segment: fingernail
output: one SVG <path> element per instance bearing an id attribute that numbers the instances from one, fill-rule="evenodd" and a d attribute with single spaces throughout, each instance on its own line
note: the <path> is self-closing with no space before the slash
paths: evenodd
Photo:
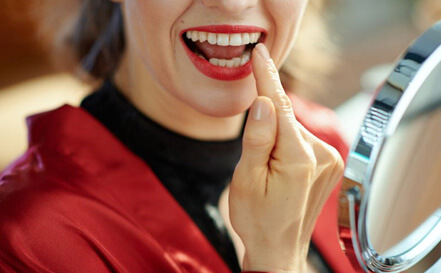
<path id="1" fill-rule="evenodd" d="M 258 121 L 266 119 L 269 116 L 270 112 L 270 106 L 266 102 L 259 100 L 257 100 L 253 105 L 251 109 L 251 115 L 253 119 Z"/>
<path id="2" fill-rule="evenodd" d="M 271 58 L 267 49 L 265 45 L 261 43 L 259 43 L 256 47 L 260 56 L 265 59 L 269 59 Z"/>

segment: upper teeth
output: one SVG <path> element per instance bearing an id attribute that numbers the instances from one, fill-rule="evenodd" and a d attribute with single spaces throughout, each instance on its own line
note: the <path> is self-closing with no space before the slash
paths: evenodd
<path id="1" fill-rule="evenodd" d="M 261 32 L 251 33 L 238 33 L 230 34 L 214 33 L 195 31 L 186 31 L 186 37 L 194 42 L 198 41 L 203 42 L 207 41 L 210 45 L 229 46 L 237 46 L 246 45 L 252 43 L 257 43 L 261 35 Z"/>

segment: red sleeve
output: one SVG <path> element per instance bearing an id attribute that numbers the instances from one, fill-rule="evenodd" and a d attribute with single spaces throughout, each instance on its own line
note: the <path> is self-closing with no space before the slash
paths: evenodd
<path id="1" fill-rule="evenodd" d="M 109 272 L 107 266 L 99 256 L 99 252 L 93 250 L 92 246 L 80 232 L 78 232 L 65 216 L 58 211 L 50 209 L 50 204 L 45 203 L 45 193 L 41 193 L 38 201 L 25 191 L 10 196 L 16 200 L 20 201 L 2 200 L 0 211 L 1 218 L 0 233 L 0 272 Z M 48 198 L 49 203 L 56 201 Z"/>
<path id="2" fill-rule="evenodd" d="M 0 272 L 59 272 L 68 273 L 91 272 L 97 273 L 120 272 L 144 272 L 148 269 L 158 272 L 183 273 L 184 271 L 162 246 L 158 242 L 154 236 L 140 227 L 127 220 L 126 216 L 117 212 L 87 193 L 68 185 L 42 170 L 39 166 L 43 164 L 35 153 L 31 150 L 13 166 L 0 175 Z"/>
<path id="3" fill-rule="evenodd" d="M 191 219 L 167 191 L 148 166 L 132 153 L 99 124 L 82 110 L 65 106 L 52 112 L 38 115 L 28 120 L 30 128 L 30 147 L 27 153 L 0 174 L 0 272 L 95 272 L 162 272 L 167 273 L 210 272 L 229 273 L 228 268 Z"/>
<path id="4" fill-rule="evenodd" d="M 185 272 L 167 252 L 158 243 L 154 237 L 144 233 L 139 236 L 134 232 L 128 232 L 121 223 L 121 217 L 90 199 L 64 192 L 39 190 L 33 188 L 32 192 L 25 190 L 8 194 L 9 198 L 1 200 L 0 205 L 1 224 L 0 229 L 0 272 L 58 272 L 69 273 L 90 272 L 97 273 L 120 272 L 146 272 L 146 269 L 155 272 L 180 273 Z"/>

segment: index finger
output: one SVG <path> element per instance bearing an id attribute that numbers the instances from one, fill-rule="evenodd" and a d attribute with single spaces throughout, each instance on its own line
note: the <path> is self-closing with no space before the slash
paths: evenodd
<path id="1" fill-rule="evenodd" d="M 277 69 L 268 52 L 264 44 L 260 43 L 254 48 L 252 57 L 253 67 L 253 71 L 256 82 L 257 91 L 259 96 L 267 96 L 272 100 L 276 110 L 277 122 L 277 130 L 276 145 L 273 153 L 273 157 L 282 161 L 289 160 L 289 162 L 301 161 L 307 158 L 311 159 L 313 156 L 299 129 L 292 107 L 291 101 L 285 92 L 282 86 Z"/>

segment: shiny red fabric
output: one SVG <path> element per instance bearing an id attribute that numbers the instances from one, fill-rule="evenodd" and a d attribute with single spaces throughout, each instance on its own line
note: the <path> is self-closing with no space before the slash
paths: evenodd
<path id="1" fill-rule="evenodd" d="M 185 212 L 167 191 L 148 166 L 124 146 L 97 121 L 81 109 L 64 106 L 56 110 L 30 117 L 27 121 L 29 129 L 29 150 L 0 175 L 0 272 L 161 272 L 195 272 L 230 272 L 215 250 Z M 335 193 L 326 206 L 320 218 L 313 238 L 319 249 L 336 272 L 350 272 L 350 264 L 338 246 L 336 216 Z M 305 124 L 310 121 L 318 124 L 306 126 L 312 132 L 338 148 L 342 153 L 346 153 L 345 146 L 332 126 L 322 126 L 325 119 L 330 121 L 330 112 L 321 108 L 314 109 L 298 99 L 294 99 L 298 119 Z"/>

